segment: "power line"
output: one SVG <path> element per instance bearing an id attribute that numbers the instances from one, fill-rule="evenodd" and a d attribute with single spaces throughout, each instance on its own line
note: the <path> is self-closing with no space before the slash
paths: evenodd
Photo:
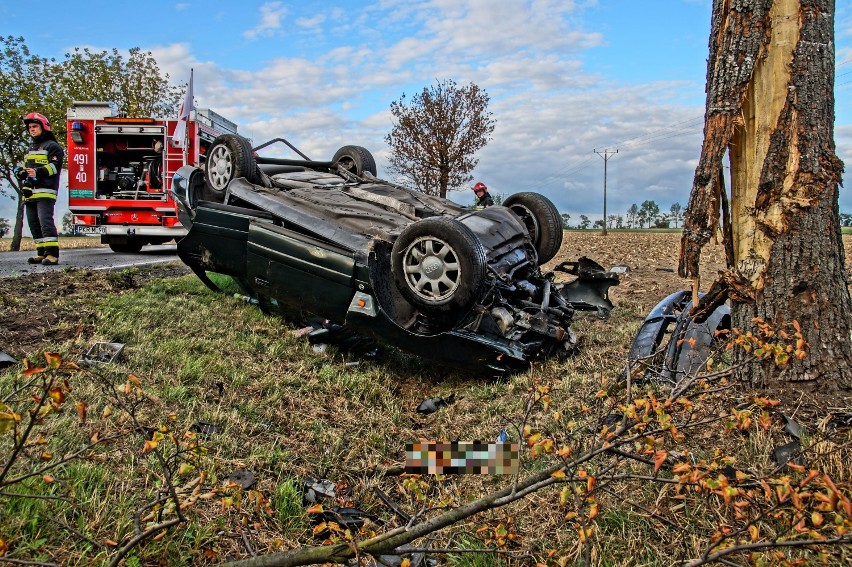
<path id="1" fill-rule="evenodd" d="M 592 150 L 604 159 L 604 169 L 603 202 L 603 224 L 602 235 L 607 236 L 607 229 L 606 225 L 607 219 L 606 198 L 607 176 L 607 163 L 609 158 L 618 153 L 618 149 L 612 150 L 603 149 L 602 151 Z"/>
<path id="2" fill-rule="evenodd" d="M 695 133 L 694 125 L 703 124 L 703 115 L 683 120 L 635 137 L 610 145 L 615 146 L 621 145 L 636 146 L 655 141 L 659 141 L 675 137 Z M 591 163 L 593 157 L 586 157 L 569 164 L 554 171 L 540 180 L 530 190 L 539 190 L 553 184 L 554 182 L 584 169 Z"/>

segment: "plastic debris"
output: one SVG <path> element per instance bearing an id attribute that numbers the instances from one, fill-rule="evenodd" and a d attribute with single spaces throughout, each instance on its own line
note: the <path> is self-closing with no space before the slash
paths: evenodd
<path id="1" fill-rule="evenodd" d="M 773 455 L 773 459 L 779 467 L 786 465 L 787 463 L 791 463 L 799 465 L 804 465 L 805 463 L 804 457 L 802 453 L 801 446 L 798 440 L 795 440 L 774 449 Z"/>
<path id="2" fill-rule="evenodd" d="M 619 274 L 627 274 L 631 271 L 630 270 L 629 266 L 623 265 L 617 265 L 619 266 L 614 266 L 610 268 L 610 272 L 612 273 Z"/>
<path id="3" fill-rule="evenodd" d="M 251 471 L 244 469 L 238 469 L 227 476 L 224 480 L 224 484 L 234 483 L 240 486 L 243 490 L 247 490 L 256 484 L 256 477 Z"/>
<path id="4" fill-rule="evenodd" d="M 362 527 L 368 519 L 379 524 L 379 519 L 375 516 L 354 507 L 334 507 L 312 516 L 310 521 L 315 525 L 324 522 L 334 522 L 344 529 L 356 530 Z M 314 535 L 321 537 L 328 535 L 326 531 L 321 531 Z"/>
<path id="5" fill-rule="evenodd" d="M 319 504 L 321 500 L 329 498 L 336 498 L 335 485 L 336 484 L 327 479 L 318 479 L 310 477 L 304 479 L 303 486 L 304 493 L 303 497 L 306 504 L 310 505 Z"/>
<path id="6" fill-rule="evenodd" d="M 437 397 L 424 400 L 416 409 L 417 412 L 423 414 L 428 414 L 433 413 L 444 407 L 448 406 L 455 401 L 455 392 L 446 397 Z"/>
<path id="7" fill-rule="evenodd" d="M 191 431 L 195 432 L 204 437 L 216 434 L 222 433 L 222 428 L 217 425 L 210 423 L 202 421 L 198 421 L 190 427 Z"/>
<path id="8" fill-rule="evenodd" d="M 125 343 L 101 342 L 95 342 L 83 356 L 80 362 L 87 364 L 108 364 L 114 362 L 125 348 Z"/>
<path id="9" fill-rule="evenodd" d="M 496 440 L 497 443 L 505 443 L 508 439 L 508 435 L 507 431 L 504 427 L 498 436 Z"/>
<path id="10" fill-rule="evenodd" d="M 0 351 L 0 368 L 16 364 L 17 360 L 12 357 L 4 352 Z"/>
<path id="11" fill-rule="evenodd" d="M 802 436 L 805 432 L 804 428 L 795 421 L 789 416 L 782 414 L 782 416 L 785 421 L 785 426 L 784 431 L 788 434 L 797 439 L 801 439 Z"/>

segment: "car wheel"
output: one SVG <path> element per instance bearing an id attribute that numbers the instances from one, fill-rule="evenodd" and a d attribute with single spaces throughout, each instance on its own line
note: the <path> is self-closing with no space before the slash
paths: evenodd
<path id="1" fill-rule="evenodd" d="M 522 192 L 510 196 L 502 203 L 521 219 L 529 232 L 538 255 L 538 264 L 543 264 L 555 257 L 561 246 L 563 238 L 562 219 L 558 211 L 551 201 L 542 195 L 530 192 Z"/>
<path id="2" fill-rule="evenodd" d="M 127 239 L 129 240 L 118 242 L 109 242 L 108 245 L 111 250 L 115 253 L 139 253 L 144 245 L 144 242 L 137 239 Z"/>
<path id="3" fill-rule="evenodd" d="M 349 145 L 341 148 L 335 153 L 332 160 L 337 166 L 359 176 L 365 171 L 371 173 L 374 177 L 377 173 L 377 170 L 375 161 L 371 153 L 366 149 L 360 146 Z"/>
<path id="4" fill-rule="evenodd" d="M 218 137 L 211 145 L 207 155 L 205 178 L 205 185 L 203 195 L 204 200 L 223 202 L 227 186 L 234 178 L 245 177 L 247 181 L 255 184 L 258 180 L 258 170 L 251 146 L 245 138 L 232 134 L 225 134 Z"/>
<path id="5" fill-rule="evenodd" d="M 468 227 L 454 219 L 443 217 L 432 217 L 415 222 L 404 229 L 393 245 L 391 270 L 401 294 L 415 306 L 426 313 L 438 314 L 451 312 L 458 313 L 465 311 L 479 298 L 486 275 L 486 257 L 483 245 Z"/>

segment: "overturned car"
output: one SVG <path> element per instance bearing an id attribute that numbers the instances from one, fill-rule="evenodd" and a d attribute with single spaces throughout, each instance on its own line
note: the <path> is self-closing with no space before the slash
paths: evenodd
<path id="1" fill-rule="evenodd" d="M 571 353 L 577 341 L 569 326 L 576 311 L 590 310 L 605 318 L 613 306 L 608 297 L 608 287 L 618 284 L 618 277 L 587 258 L 559 264 L 552 272 L 543 272 L 540 266 L 555 257 L 562 243 L 561 217 L 554 205 L 542 195 L 528 192 L 511 195 L 500 205 L 477 210 L 378 179 L 373 155 L 360 146 L 343 146 L 330 161 L 312 161 L 282 138 L 253 149 L 245 138 L 230 134 L 219 137 L 210 147 L 205 169 L 183 166 L 174 177 L 171 190 L 179 205 L 181 221 L 190 231 L 178 244 L 178 255 L 209 288 L 217 289 L 206 272 L 229 275 L 264 306 L 275 305 L 288 311 L 316 315 L 344 325 L 347 329 L 443 364 L 498 374 L 523 369 L 534 359 Z M 277 140 L 290 146 L 302 159 L 259 158 L 257 152 Z M 565 282 L 557 282 L 556 273 L 565 274 Z"/>

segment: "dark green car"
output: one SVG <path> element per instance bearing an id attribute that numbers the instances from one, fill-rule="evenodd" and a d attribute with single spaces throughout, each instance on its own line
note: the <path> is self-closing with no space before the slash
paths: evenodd
<path id="1" fill-rule="evenodd" d="M 178 255 L 209 287 L 216 287 L 206 274 L 210 271 L 231 276 L 263 305 L 276 305 L 292 313 L 311 314 L 345 325 L 347 329 L 444 364 L 497 374 L 525 368 L 532 359 L 570 353 L 577 341 L 569 326 L 576 310 L 594 310 L 604 317 L 612 307 L 606 292 L 619 278 L 586 258 L 561 264 L 547 274 L 539 267 L 557 256 L 563 237 L 559 212 L 545 196 L 530 192 L 511 195 L 502 205 L 475 210 L 376 178 L 375 159 L 360 146 L 343 146 L 330 161 L 295 160 L 258 157 L 249 142 L 237 135 L 223 135 L 210 148 L 205 170 L 185 166 L 175 174 L 171 190 L 181 209 L 181 220 L 190 231 L 178 244 Z M 566 283 L 557 282 L 554 271 L 567 274 Z"/>

